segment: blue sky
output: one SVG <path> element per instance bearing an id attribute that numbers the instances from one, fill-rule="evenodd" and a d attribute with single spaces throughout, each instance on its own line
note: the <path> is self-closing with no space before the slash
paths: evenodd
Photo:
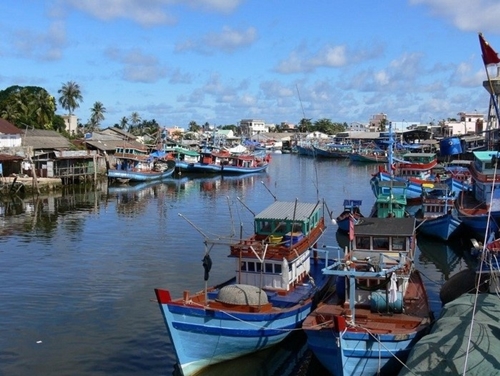
<path id="1" fill-rule="evenodd" d="M 12 85 L 43 87 L 56 97 L 63 83 L 74 80 L 81 86 L 83 101 L 75 113 L 84 124 L 90 118 L 90 109 L 96 101 L 101 101 L 107 110 L 102 127 L 110 126 L 136 111 L 146 120 L 154 119 L 162 126 L 187 128 L 190 121 L 215 125 L 237 124 L 241 119 L 256 118 L 271 123 L 289 122 L 297 123 L 304 117 L 314 120 L 326 118 L 336 122 L 368 122 L 372 115 L 383 112 L 393 121 L 419 121 L 423 123 L 456 116 L 459 111 L 487 113 L 488 96 L 481 83 L 486 78 L 477 35 L 480 30 L 495 50 L 500 51 L 500 2 L 496 0 L 358 0 L 354 1 L 316 0 L 312 1 L 230 0 L 3 0 L 0 4 L 2 14 L 0 48 L 0 91 Z M 58 113 L 65 113 L 59 105 Z"/>

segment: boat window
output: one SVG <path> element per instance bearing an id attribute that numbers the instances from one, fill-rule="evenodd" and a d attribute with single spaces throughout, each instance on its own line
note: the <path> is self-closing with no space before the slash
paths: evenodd
<path id="1" fill-rule="evenodd" d="M 247 263 L 244 261 L 242 261 L 240 266 L 240 270 L 242 271 L 246 271 L 247 269 Z"/>
<path id="2" fill-rule="evenodd" d="M 373 249 L 389 250 L 389 238 L 387 237 L 374 237 L 373 240 Z"/>
<path id="3" fill-rule="evenodd" d="M 359 249 L 370 249 L 370 238 L 368 237 L 357 237 L 356 240 L 356 248 Z"/>
<path id="4" fill-rule="evenodd" d="M 258 262 L 256 262 L 256 270 L 257 272 L 261 272 L 262 268 L 262 263 Z"/>
<path id="5" fill-rule="evenodd" d="M 282 272 L 282 268 L 281 264 L 275 264 L 274 267 L 274 272 L 277 274 L 281 274 Z"/>
<path id="6" fill-rule="evenodd" d="M 273 264 L 271 263 L 265 263 L 265 272 L 268 273 L 273 273 Z"/>
<path id="7" fill-rule="evenodd" d="M 270 221 L 263 221 L 260 223 L 261 229 L 261 231 L 265 233 L 271 233 L 272 229 L 272 225 Z"/>
<path id="8" fill-rule="evenodd" d="M 392 240 L 392 250 L 404 250 L 405 248 L 405 240 L 407 240 L 403 237 L 393 237 Z"/>
<path id="9" fill-rule="evenodd" d="M 253 272 L 255 272 L 255 263 L 253 262 L 248 262 L 248 271 Z"/>

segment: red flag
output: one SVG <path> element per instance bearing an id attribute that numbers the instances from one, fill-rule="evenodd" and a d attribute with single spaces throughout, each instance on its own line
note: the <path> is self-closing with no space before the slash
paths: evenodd
<path id="1" fill-rule="evenodd" d="M 500 63 L 500 59 L 497 53 L 488 43 L 484 38 L 482 34 L 483 33 L 479 33 L 479 39 L 482 52 L 483 61 L 485 65 L 498 64 Z"/>

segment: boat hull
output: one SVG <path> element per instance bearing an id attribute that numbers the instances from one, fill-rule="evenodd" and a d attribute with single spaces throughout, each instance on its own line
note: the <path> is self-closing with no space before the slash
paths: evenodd
<path id="1" fill-rule="evenodd" d="M 268 168 L 268 163 L 265 163 L 260 166 L 252 167 L 240 167 L 223 165 L 209 164 L 198 163 L 182 163 L 178 165 L 178 170 L 182 172 L 193 173 L 208 173 L 212 174 L 233 175 L 241 175 L 255 173 L 259 172 L 263 172 Z"/>
<path id="2" fill-rule="evenodd" d="M 282 341 L 288 334 L 297 329 L 329 286 L 330 277 L 324 275 L 321 271 L 325 264 L 322 260 L 311 261 L 311 269 L 310 274 L 315 282 L 297 286 L 294 291 L 286 295 L 268 292 L 268 298 L 274 307 L 271 311 L 258 312 L 258 308 L 251 312 L 238 310 L 224 309 L 213 309 L 203 304 L 188 304 L 197 299 L 191 296 L 187 303 L 183 298 L 172 300 L 168 291 L 155 288 L 157 298 L 171 341 L 175 348 L 178 365 L 184 376 L 192 375 L 211 365 L 252 353 L 272 346 Z M 218 288 L 209 291 L 208 299 L 212 301 L 217 297 Z"/>
<path id="3" fill-rule="evenodd" d="M 446 241 L 450 238 L 455 234 L 461 223 L 461 222 L 450 213 L 434 218 L 421 221 L 417 220 L 418 228 L 419 233 L 436 238 L 442 240 Z"/>
<path id="4" fill-rule="evenodd" d="M 127 180 L 131 182 L 144 182 L 149 181 L 160 180 L 171 176 L 175 169 L 175 161 L 169 161 L 169 165 L 167 169 L 163 171 L 145 170 L 139 170 L 135 171 L 131 170 L 115 169 L 108 169 L 107 176 L 109 180 Z"/>
<path id="5" fill-rule="evenodd" d="M 413 270 L 410 279 L 410 286 L 404 296 L 404 307 L 396 312 L 385 313 L 386 301 L 382 298 L 370 308 L 364 308 L 358 307 L 353 319 L 342 305 L 333 302 L 320 305 L 304 322 L 303 328 L 307 336 L 307 342 L 309 347 L 320 362 L 331 374 L 337 376 L 391 374 L 396 374 L 401 367 L 400 361 L 405 361 L 410 351 L 420 338 L 428 332 L 432 318 L 432 313 L 429 309 L 424 285 L 418 272 Z"/>

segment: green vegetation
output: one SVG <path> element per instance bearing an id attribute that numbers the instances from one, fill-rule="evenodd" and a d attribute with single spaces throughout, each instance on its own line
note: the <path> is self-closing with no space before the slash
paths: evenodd
<path id="1" fill-rule="evenodd" d="M 55 113 L 57 109 L 56 104 L 56 99 L 43 88 L 34 86 L 10 86 L 4 90 L 0 90 L 0 116 L 22 129 L 27 128 L 54 130 L 68 137 L 70 136 L 65 132 L 66 126 L 63 118 Z M 114 127 L 127 131 L 135 135 L 158 135 L 161 126 L 154 120 L 143 120 L 137 112 L 133 112 L 129 117 L 122 117 L 119 123 L 115 123 Z M 80 85 L 73 81 L 67 81 L 58 91 L 59 97 L 57 101 L 61 106 L 71 116 L 83 101 Z M 296 130 L 303 133 L 317 131 L 331 135 L 343 131 L 347 128 L 347 123 L 335 123 L 326 118 L 318 120 L 313 123 L 311 119 L 302 118 L 299 122 Z M 91 109 L 90 119 L 84 124 L 79 122 L 77 136 L 100 129 L 102 123 L 105 119 L 106 108 L 102 102 L 96 101 Z M 194 120 L 188 124 L 188 132 L 196 133 L 202 131 L 208 132 L 211 128 L 207 121 L 201 126 Z M 241 130 L 239 126 L 232 124 L 216 126 L 217 129 L 232 130 L 235 135 L 241 135 Z M 281 132 L 291 130 L 284 126 L 277 126 L 272 131 Z"/>

